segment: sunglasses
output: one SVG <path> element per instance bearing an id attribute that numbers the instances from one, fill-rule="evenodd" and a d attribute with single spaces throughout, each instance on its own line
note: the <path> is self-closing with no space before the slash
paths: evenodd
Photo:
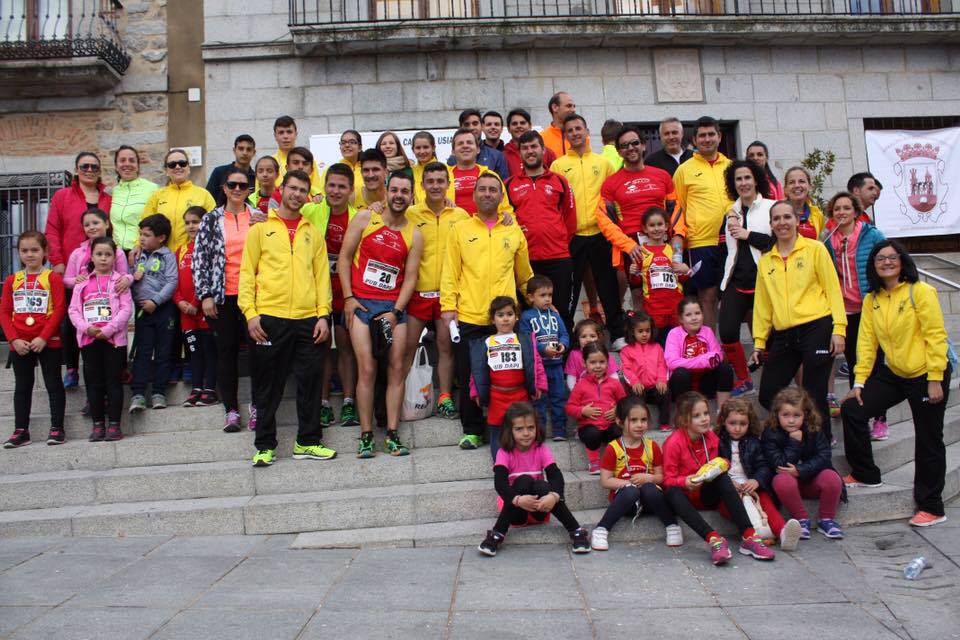
<path id="1" fill-rule="evenodd" d="M 100 171 L 100 164 L 85 163 L 87 164 L 82 164 L 78 165 L 78 169 L 82 171 L 89 172 L 95 172 Z"/>
<path id="2" fill-rule="evenodd" d="M 622 144 L 617 147 L 621 150 L 625 150 L 631 147 L 636 147 L 641 146 L 642 142 L 638 139 L 636 139 Z"/>
<path id="3" fill-rule="evenodd" d="M 175 161 L 168 161 L 165 166 L 169 169 L 180 168 L 186 168 L 189 164 L 189 160 L 179 160 Z"/>
<path id="4" fill-rule="evenodd" d="M 249 189 L 249 183 L 245 182 L 227 181 L 225 186 L 230 190 L 242 189 L 243 190 Z"/>

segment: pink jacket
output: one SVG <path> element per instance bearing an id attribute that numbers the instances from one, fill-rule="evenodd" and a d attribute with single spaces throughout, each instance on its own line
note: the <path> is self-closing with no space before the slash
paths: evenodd
<path id="1" fill-rule="evenodd" d="M 51 265 L 65 264 L 71 253 L 86 239 L 81 222 L 82 215 L 88 208 L 84 194 L 78 183 L 74 182 L 70 186 L 57 190 L 51 199 L 44 233 L 48 242 L 48 259 Z M 99 190 L 98 208 L 109 214 L 111 207 L 111 196 L 104 191 L 104 186 L 101 182 Z"/>
<path id="2" fill-rule="evenodd" d="M 668 370 L 671 374 L 678 368 L 684 368 L 692 370 L 703 370 L 715 368 L 722 359 L 721 346 L 712 330 L 708 326 L 703 326 L 695 337 L 705 344 L 707 352 L 702 355 L 687 359 L 683 355 L 683 346 L 687 333 L 681 325 L 671 330 L 667 337 L 664 352 L 665 359 Z"/>
<path id="3" fill-rule="evenodd" d="M 117 293 L 115 289 L 116 284 L 124 275 L 114 272 L 111 276 L 107 289 L 112 313 L 111 321 L 100 328 L 102 332 L 114 346 L 125 346 L 127 342 L 127 326 L 133 310 L 133 304 L 131 294 L 129 289 L 122 294 Z M 68 311 L 71 320 L 76 328 L 78 344 L 82 347 L 94 342 L 94 338 L 86 333 L 87 329 L 91 326 L 84 318 L 83 307 L 83 293 L 86 288 L 85 284 L 74 288 Z"/>
<path id="4" fill-rule="evenodd" d="M 659 382 L 667 383 L 667 367 L 663 350 L 657 342 L 652 342 L 645 344 L 636 343 L 627 346 L 620 351 L 621 368 L 630 386 L 640 383 L 645 389 L 653 387 Z"/>
<path id="5" fill-rule="evenodd" d="M 577 382 L 572 391 L 566 405 L 566 413 L 577 420 L 579 430 L 591 424 L 601 430 L 607 429 L 611 423 L 604 419 L 602 415 L 596 418 L 587 418 L 582 415 L 582 408 L 591 403 L 603 413 L 616 406 L 617 401 L 627 396 L 623 386 L 617 377 L 607 377 L 599 382 L 591 375 L 586 375 Z"/>
<path id="6" fill-rule="evenodd" d="M 67 289 L 71 289 L 75 286 L 77 276 L 81 274 L 89 274 L 87 267 L 90 261 L 91 254 L 90 239 L 84 241 L 81 245 L 70 254 L 63 277 L 64 284 Z M 132 276 L 128 275 L 128 266 L 126 256 L 122 249 L 117 246 L 114 268 L 114 272 L 125 275 L 128 279 L 128 284 L 132 284 L 133 280 Z"/>

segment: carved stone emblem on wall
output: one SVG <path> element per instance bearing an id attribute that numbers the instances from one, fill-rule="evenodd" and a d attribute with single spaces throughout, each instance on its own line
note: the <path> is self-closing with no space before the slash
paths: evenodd
<path id="1" fill-rule="evenodd" d="M 658 103 L 673 102 L 704 102 L 703 84 L 699 53 L 698 49 L 654 49 L 654 65 L 656 84 L 656 98 Z"/>

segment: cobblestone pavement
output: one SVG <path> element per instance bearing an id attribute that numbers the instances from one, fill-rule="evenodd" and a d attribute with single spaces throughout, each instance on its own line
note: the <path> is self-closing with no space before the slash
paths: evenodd
<path id="1" fill-rule="evenodd" d="M 286 548 L 294 536 L 93 538 L 62 539 L 30 538 L 0 540 L 0 638 L 189 639 L 480 638 L 702 638 L 810 639 L 960 638 L 960 506 L 951 506 L 948 524 L 918 532 L 901 523 L 850 528 L 843 542 L 830 542 L 816 534 L 795 553 L 780 553 L 774 563 L 761 563 L 737 554 L 728 567 L 711 567 L 703 542 L 691 541 L 677 551 L 658 544 L 614 545 L 609 552 L 578 556 L 557 545 L 505 545 L 494 560 L 479 555 L 474 548 L 448 547 L 431 548 L 297 551 Z M 905 581 L 900 571 L 911 558 L 922 554 L 934 563 L 917 582 Z"/>

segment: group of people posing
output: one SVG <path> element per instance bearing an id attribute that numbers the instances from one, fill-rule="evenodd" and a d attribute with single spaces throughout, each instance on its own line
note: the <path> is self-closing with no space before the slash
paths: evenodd
<path id="1" fill-rule="evenodd" d="M 73 184 L 54 195 L 45 232 L 27 231 L 17 240 L 22 269 L 4 282 L 0 316 L 16 377 L 14 448 L 30 443 L 29 416 L 35 364 L 39 361 L 52 406 L 48 445 L 63 443 L 64 389 L 77 385 L 81 352 L 93 441 L 121 439 L 124 377 L 131 383 L 130 413 L 153 409 L 166 407 L 165 385 L 187 370 L 193 388 L 184 405 L 224 404 L 224 432 L 242 430 L 238 390 L 240 342 L 247 341 L 252 397 L 246 425 L 255 432 L 253 465 L 273 465 L 277 446 L 276 414 L 290 373 L 298 384 L 295 459 L 332 459 L 337 453 L 322 442 L 324 426 L 361 426 L 357 457 L 375 456 L 374 420 L 385 428 L 382 450 L 397 457 L 410 454 L 398 433 L 405 379 L 425 327 L 437 346 L 437 415 L 462 422 L 461 449 L 491 448 L 496 488 L 505 505 L 480 550 L 493 556 L 508 527 L 556 515 L 580 552 L 591 549 L 590 538 L 563 503 L 563 479 L 543 439 L 566 440 L 568 415 L 574 418 L 593 473 L 611 493 L 611 508 L 593 534 L 592 548 L 603 549 L 614 522 L 642 503 L 666 525 L 668 544 L 679 544 L 678 516 L 709 543 L 715 563 L 730 558 L 729 546 L 695 511 L 719 505 L 741 530 L 741 552 L 767 560 L 774 556 L 749 520 L 742 497 L 749 494 L 769 519 L 771 534 L 789 549 L 812 530 L 800 496 L 822 499 L 817 528 L 830 538 L 843 536 L 834 514 L 844 486 L 879 486 L 870 440 L 886 437 L 883 415 L 892 404 L 908 399 L 916 424 L 916 526 L 942 523 L 945 458 L 942 429 L 951 368 L 939 300 L 901 245 L 882 236 L 866 213 L 882 188 L 870 174 L 856 174 L 822 213 L 810 198 L 811 178 L 797 166 L 776 180 L 763 143 L 749 144 L 745 161 L 720 154 L 720 125 L 702 117 L 691 132 L 696 152 L 683 148 L 683 125 L 673 117 L 660 123 L 661 150 L 648 156 L 641 130 L 609 121 L 603 126 L 604 153 L 593 153 L 587 123 L 567 93 L 557 93 L 548 104 L 553 122 L 538 133 L 528 112 L 462 112 L 450 159 L 440 163 L 429 131 L 414 135 L 412 163 L 391 131 L 365 151 L 358 131 L 340 135 L 341 160 L 320 172 L 310 150 L 296 145 L 297 123 L 286 115 L 273 124 L 278 152 L 257 159 L 254 139 L 242 134 L 234 143 L 235 162 L 213 170 L 206 190 L 190 183 L 187 153 L 174 148 L 163 160 L 169 184 L 161 188 L 139 177 L 139 154 L 124 146 L 113 155 L 120 182 L 107 195 L 97 154 L 78 154 Z M 842 479 L 830 466 L 833 357 L 845 353 L 852 389 L 841 410 L 850 475 Z M 750 368 L 763 366 L 758 400 L 770 413 L 764 431 L 742 395 L 753 391 Z M 654 405 L 660 430 L 674 430 L 662 450 L 644 434 L 653 417 Z M 332 379 L 342 384 L 344 399 L 338 421 L 329 400 Z M 755 349 L 747 356 L 739 338 L 743 322 L 750 324 Z M 127 326 L 134 317 L 132 370 L 127 372 Z M 586 291 L 585 318 L 574 324 L 582 286 Z M 783 523 L 775 498 L 792 517 Z M 499 141 L 505 124 L 512 140 Z"/>

